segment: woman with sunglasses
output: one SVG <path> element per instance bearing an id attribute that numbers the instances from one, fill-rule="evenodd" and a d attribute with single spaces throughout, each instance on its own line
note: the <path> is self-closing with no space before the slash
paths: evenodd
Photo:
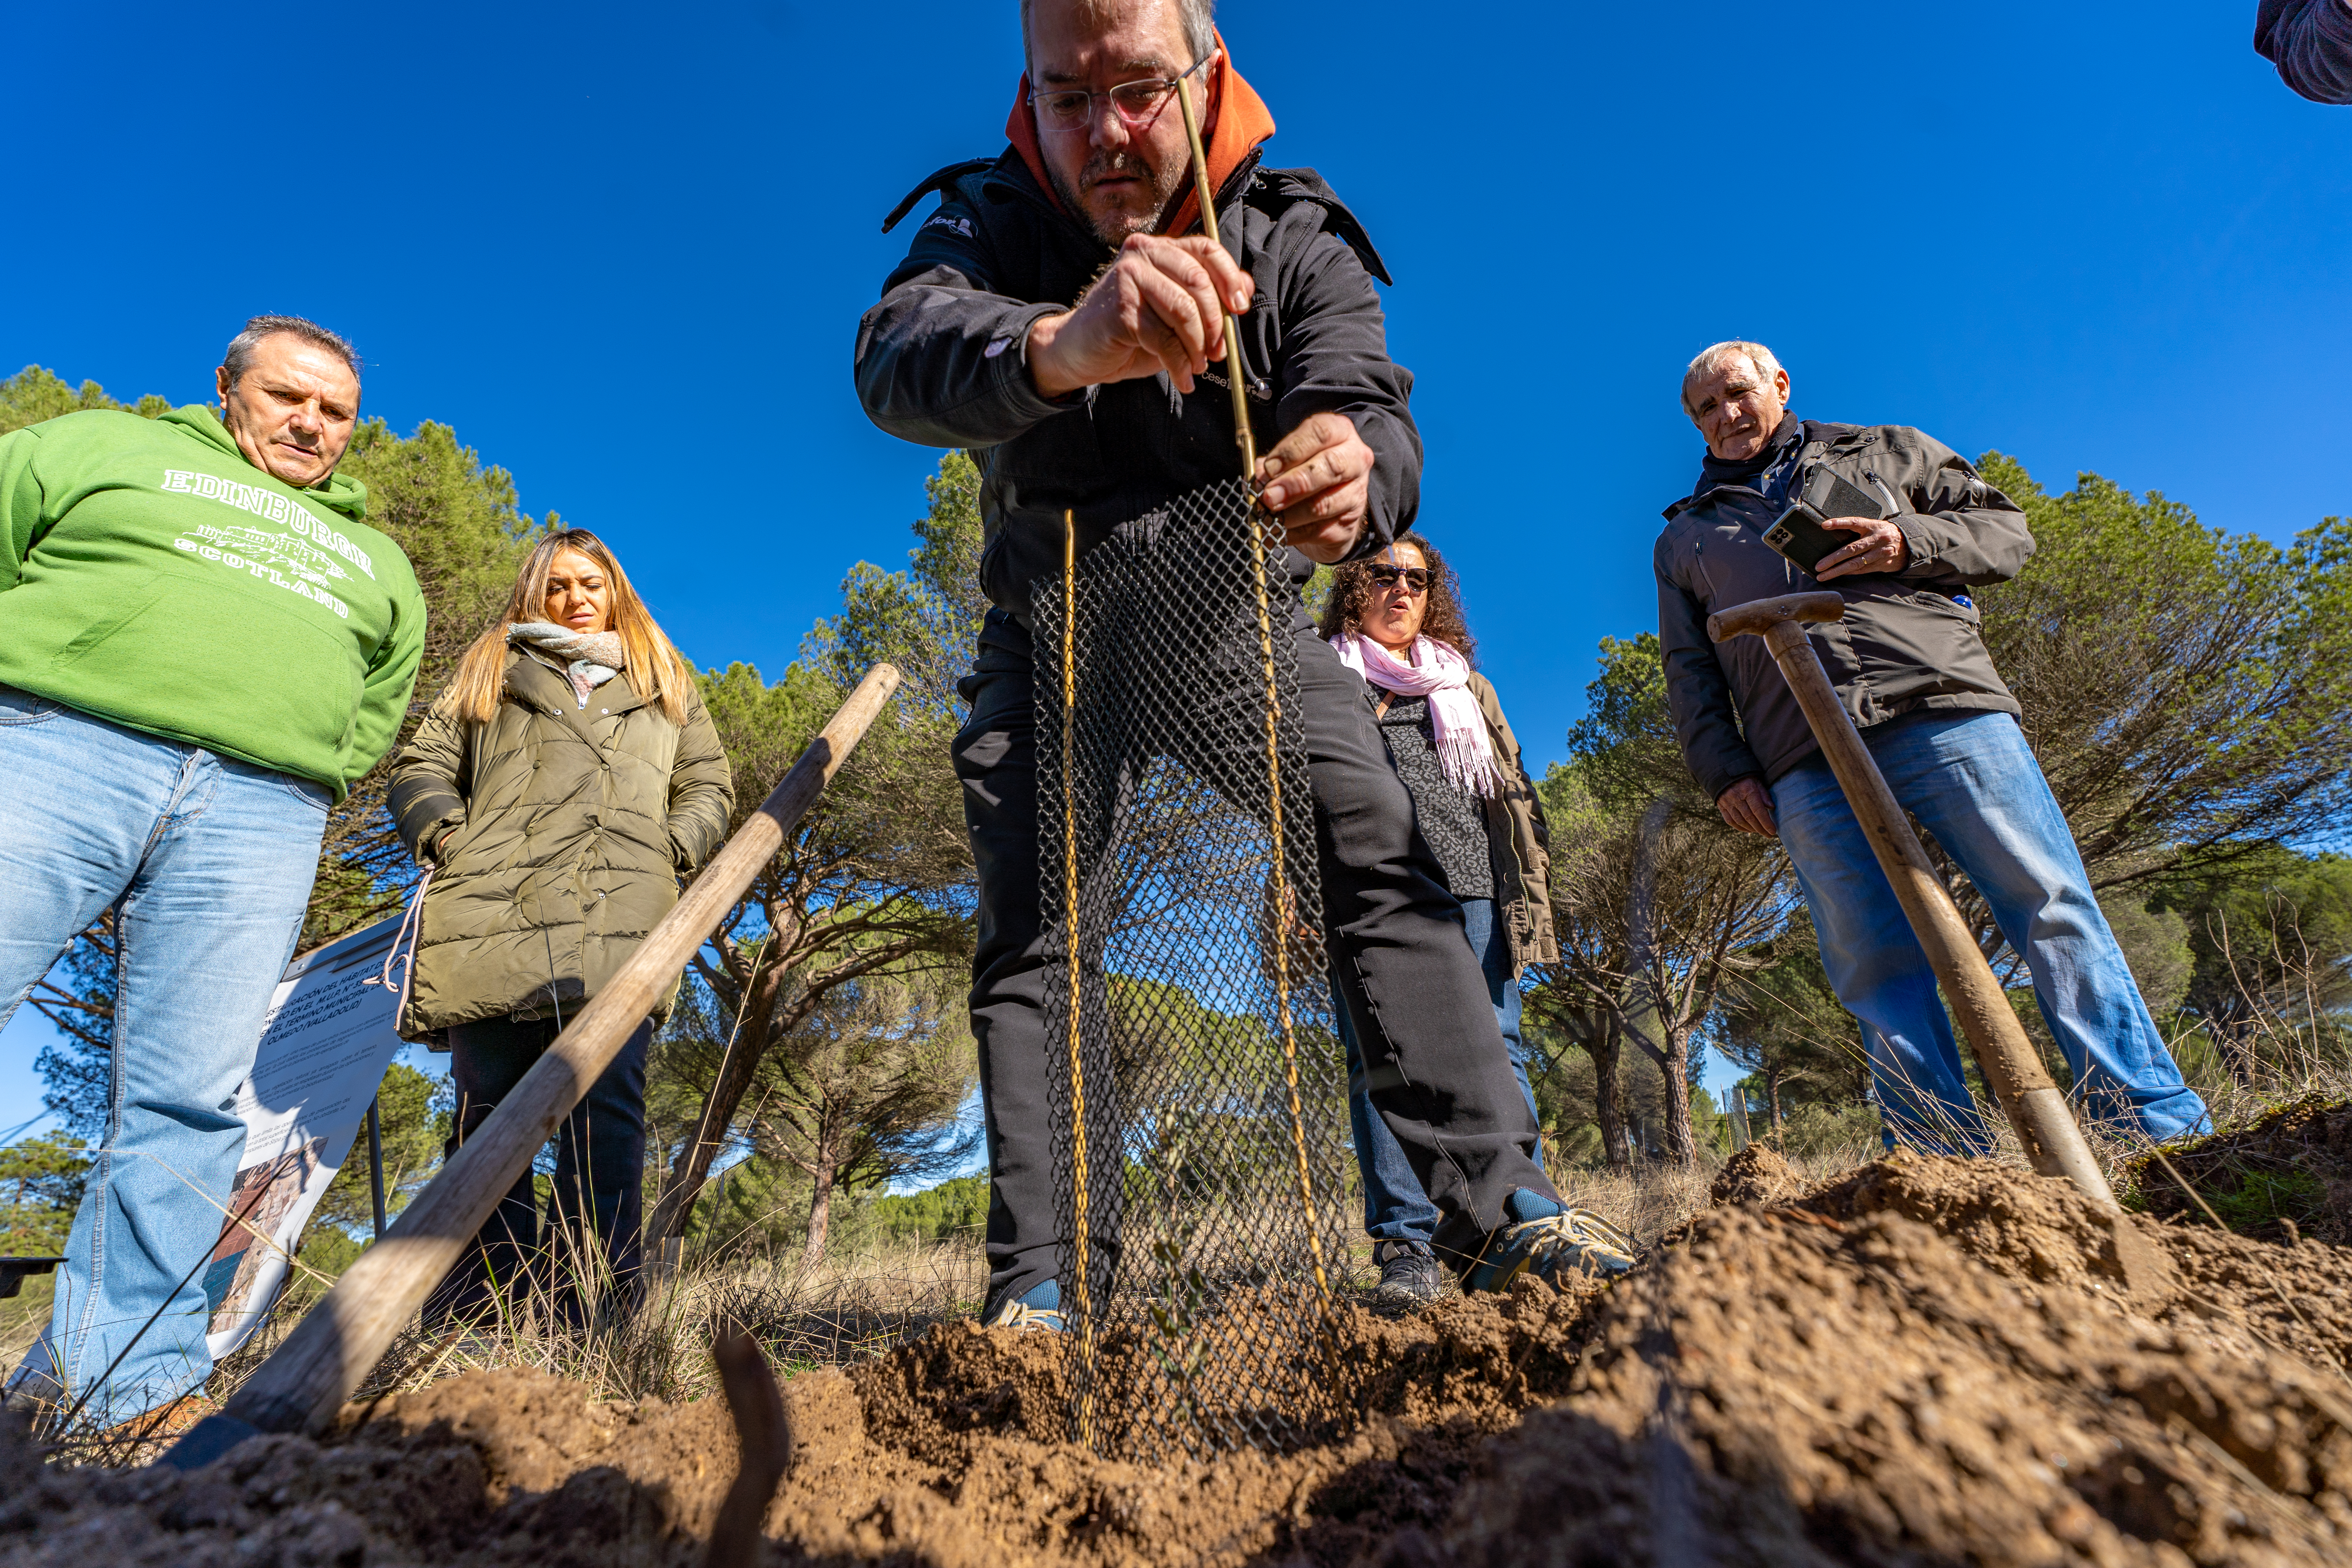
<path id="1" fill-rule="evenodd" d="M 1481 963 L 1505 1041 L 1531 1109 L 1517 976 L 1526 963 L 1555 962 L 1559 955 L 1548 902 L 1548 826 L 1493 685 L 1472 668 L 1475 645 L 1465 622 L 1454 577 L 1433 545 L 1411 531 L 1373 557 L 1337 566 L 1318 628 L 1348 665 L 1362 677 L 1393 762 L 1413 801 L 1419 825 L 1463 910 L 1465 933 Z M 1342 1006 L 1339 1027 L 1348 1052 L 1351 1119 L 1382 1297 L 1406 1305 L 1425 1302 L 1440 1293 L 1444 1275 L 1431 1243 L 1439 1217 L 1382 1119 L 1374 1113 L 1355 1029 Z"/>

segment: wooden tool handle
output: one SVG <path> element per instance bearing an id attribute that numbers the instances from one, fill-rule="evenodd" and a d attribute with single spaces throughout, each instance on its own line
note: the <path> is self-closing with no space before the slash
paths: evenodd
<path id="1" fill-rule="evenodd" d="M 1706 628 L 1711 640 L 1720 643 L 1738 635 L 1766 633 L 1776 626 L 1792 623 L 1823 623 L 1843 620 L 1846 609 L 1844 598 L 1835 592 L 1819 591 L 1792 594 L 1770 599 L 1752 601 L 1711 615 Z"/>
<path id="2" fill-rule="evenodd" d="M 229 1402 L 226 1414 L 265 1432 L 321 1431 L 468 1246 L 502 1197 L 619 1051 L 703 941 L 781 847 L 785 837 L 842 765 L 900 682 L 899 671 L 886 663 L 876 665 L 755 813 L 749 817 L 602 991 L 573 1020 L 375 1245 L 360 1257 Z"/>
<path id="3" fill-rule="evenodd" d="M 1718 642 L 1748 632 L 1760 632 L 1779 664 L 1907 918 L 1974 1051 L 1988 1085 L 2004 1108 L 2035 1171 L 2067 1180 L 2104 1210 L 2121 1212 L 2087 1143 L 1895 797 L 1832 687 L 1803 628 L 1806 621 L 1842 618 L 1844 604 L 1838 595 L 1819 592 L 1736 605 L 1709 617 L 1709 632 Z"/>

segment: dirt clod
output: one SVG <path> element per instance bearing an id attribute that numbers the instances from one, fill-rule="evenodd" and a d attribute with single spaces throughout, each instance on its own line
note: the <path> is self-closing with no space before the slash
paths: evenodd
<path id="1" fill-rule="evenodd" d="M 1732 1156 L 1717 1176 L 1709 1190 L 1710 1202 L 1718 1206 L 1761 1205 L 1787 1201 L 1798 1195 L 1803 1184 L 1781 1155 L 1765 1144 L 1753 1142 Z"/>
<path id="2" fill-rule="evenodd" d="M 1150 1467 L 1103 1458 L 1064 1442 L 1060 1340 L 955 1324 L 851 1370 L 799 1375 L 783 1386 L 796 1457 L 764 1522 L 768 1563 L 1426 1568 L 1458 1562 L 1513 1564 L 2328 1564 L 2352 1554 L 2352 1254 L 2310 1238 L 2294 1247 L 2182 1224 L 2148 1226 L 2183 1281 L 2175 1300 L 2151 1315 L 2121 1290 L 2111 1236 L 2055 1182 L 1993 1166 L 1906 1156 L 1878 1162 L 1810 1194 L 1754 1151 L 1706 1213 L 1615 1284 L 1565 1292 L 1535 1282 L 1394 1321 L 1349 1310 L 1337 1326 L 1342 1415 L 1317 1446 L 1280 1457 L 1246 1452 Z M 531 1373 L 476 1373 L 387 1401 L 326 1439 L 258 1438 L 198 1474 L 64 1468 L 43 1463 L 16 1423 L 0 1427 L 0 1564 L 688 1564 L 697 1562 L 737 1452 L 724 1403 L 593 1405 L 581 1387 Z"/>

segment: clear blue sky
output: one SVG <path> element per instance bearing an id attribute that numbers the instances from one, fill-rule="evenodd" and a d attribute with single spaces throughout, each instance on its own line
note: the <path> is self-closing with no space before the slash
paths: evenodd
<path id="1" fill-rule="evenodd" d="M 1865 7 L 1325 5 L 1226 0 L 1221 24 L 1280 124 L 1269 159 L 1319 169 L 1355 207 L 1392 267 L 1391 348 L 1419 378 L 1413 403 L 1428 445 L 1423 521 L 1462 567 L 1486 661 L 1538 766 L 1560 755 L 1601 637 L 1654 626 L 1648 557 L 1659 508 L 1686 489 L 1698 447 L 1674 399 L 1679 366 L 1710 340 L 1757 336 L 1779 350 L 1807 416 L 1919 425 L 1967 453 L 2004 448 L 2057 489 L 2083 468 L 2186 501 L 2213 523 L 2277 538 L 2349 509 L 2343 371 L 2352 348 L 2352 112 L 2303 103 L 2250 50 L 2253 2 Z M 12 235 L 0 258 L 0 374 L 34 362 L 124 395 L 205 396 L 224 342 L 255 310 L 306 312 L 352 335 L 369 360 L 365 408 L 404 430 L 431 416 L 517 475 L 525 505 L 604 531 L 690 657 L 780 669 L 854 561 L 899 565 L 933 456 L 872 429 L 849 386 L 853 325 L 908 236 L 877 232 L 897 197 L 938 165 L 997 152 L 1019 65 L 1015 0 L 903 0 L 887 6 L 407 5 L 261 17 L 150 5 L 19 7 L 9 16 Z M 0 1128 L 37 1109 L 29 1016 L 0 1036 Z"/>

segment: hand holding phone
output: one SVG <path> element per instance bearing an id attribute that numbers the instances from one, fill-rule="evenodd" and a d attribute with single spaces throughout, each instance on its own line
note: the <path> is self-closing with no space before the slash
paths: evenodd
<path id="1" fill-rule="evenodd" d="M 1871 551 L 1856 552 L 1854 546 L 1870 541 L 1852 538 L 1855 524 L 1883 520 L 1887 514 L 1880 500 L 1818 462 L 1808 470 L 1799 493 L 1764 536 L 1767 544 L 1815 578 L 1900 568 L 1881 566 L 1857 567 L 1850 563 L 1884 556 L 1883 542 Z M 1895 530 L 1898 556 L 1904 553 L 1899 530 Z"/>
<path id="2" fill-rule="evenodd" d="M 1820 581 L 1848 575 L 1885 574 L 1899 573 L 1909 563 L 1907 540 L 1898 526 L 1884 519 L 1836 518 L 1823 520 L 1825 529 L 1850 531 L 1853 537 L 1834 554 L 1822 559 L 1812 574 Z"/>

